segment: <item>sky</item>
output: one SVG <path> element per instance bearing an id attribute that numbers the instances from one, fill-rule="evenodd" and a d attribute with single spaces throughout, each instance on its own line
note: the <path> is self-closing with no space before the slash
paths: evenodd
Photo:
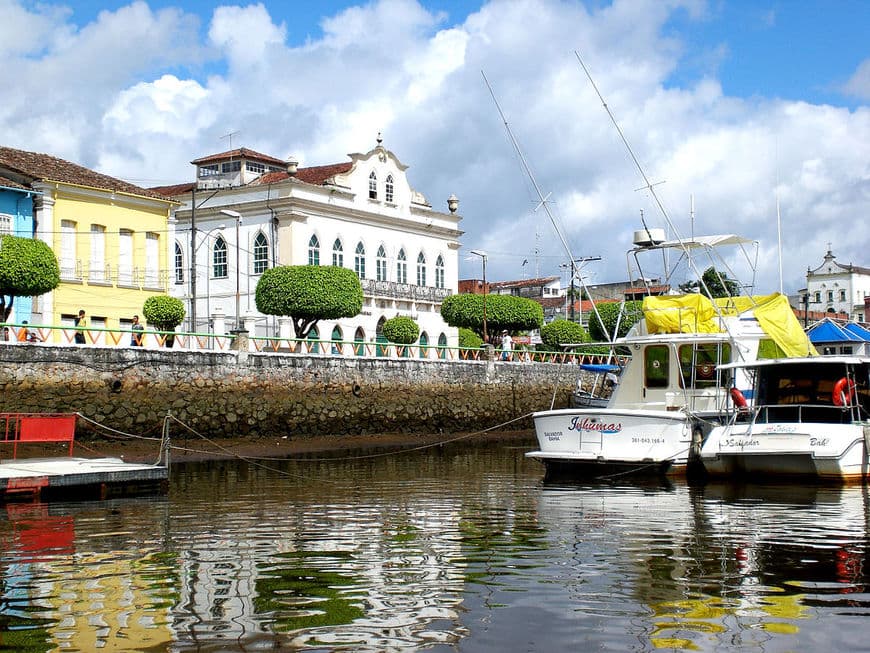
<path id="1" fill-rule="evenodd" d="M 488 281 L 564 275 L 569 259 L 593 259 L 576 264 L 585 284 L 622 281 L 635 269 L 626 263 L 634 232 L 645 225 L 675 235 L 734 233 L 759 243 L 747 250 L 758 269 L 754 278 L 737 250 L 724 261 L 735 278 L 759 292 L 796 292 L 830 247 L 838 262 L 870 267 L 870 77 L 870 2 L 859 0 L 492 0 L 488 2 L 409 0 L 232 3 L 170 0 L 72 2 L 0 0 L 0 79 L 5 90 L 0 109 L 0 144 L 60 157 L 145 187 L 193 181 L 192 159 L 241 146 L 281 158 L 297 156 L 303 166 L 345 162 L 348 154 L 373 149 L 377 136 L 406 165 L 409 182 L 442 212 L 451 193 L 459 198 L 462 230 L 459 278 L 481 277 L 481 258 L 467 254 L 470 249 L 486 251 Z M 694 271 L 685 268 L 670 279 L 675 284 L 691 280 Z M 658 277 L 661 266 L 650 263 L 643 274 Z"/>

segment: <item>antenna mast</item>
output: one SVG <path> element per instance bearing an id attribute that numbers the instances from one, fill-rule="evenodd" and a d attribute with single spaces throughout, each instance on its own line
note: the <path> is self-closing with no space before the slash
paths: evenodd
<path id="1" fill-rule="evenodd" d="M 549 195 L 544 195 L 528 165 L 519 145 L 512 132 L 485 73 L 481 71 L 485 83 L 489 91 L 509 137 L 525 172 L 530 180 L 540 201 L 537 209 L 543 207 L 546 212 L 555 231 L 572 264 L 572 280 L 574 277 L 574 257 L 558 222 L 550 210 L 549 205 Z M 593 301 L 592 309 L 603 331 L 607 333 L 608 331 Z M 577 275 L 582 289 L 588 292 L 581 275 Z M 540 278 L 539 272 L 535 277 Z"/>

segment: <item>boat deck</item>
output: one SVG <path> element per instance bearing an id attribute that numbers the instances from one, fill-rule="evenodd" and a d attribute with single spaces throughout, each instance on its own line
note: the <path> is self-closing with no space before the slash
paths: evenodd
<path id="1" fill-rule="evenodd" d="M 7 500 L 56 497 L 67 498 L 82 498 L 87 497 L 102 498 L 159 491 L 165 491 L 168 484 L 168 466 L 128 462 L 116 457 L 92 458 L 64 457 L 58 458 L 0 459 L 0 501 Z"/>

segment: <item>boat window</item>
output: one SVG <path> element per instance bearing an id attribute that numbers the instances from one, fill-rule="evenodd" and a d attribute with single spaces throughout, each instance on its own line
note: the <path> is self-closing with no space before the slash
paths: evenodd
<path id="1" fill-rule="evenodd" d="M 717 371 L 717 365 L 731 360 L 731 348 L 729 343 L 698 343 L 693 345 L 689 344 L 680 346 L 679 351 L 681 386 L 685 388 L 691 388 L 702 389 L 729 385 L 730 373 L 725 370 Z"/>
<path id="2" fill-rule="evenodd" d="M 669 351 L 667 345 L 651 345 L 645 349 L 644 356 L 645 386 L 649 388 L 664 388 L 669 386 Z"/>

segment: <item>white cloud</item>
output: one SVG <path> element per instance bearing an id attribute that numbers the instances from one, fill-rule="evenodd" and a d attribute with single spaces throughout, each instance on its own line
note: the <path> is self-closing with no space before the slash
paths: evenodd
<path id="1" fill-rule="evenodd" d="M 449 24 L 413 0 L 376 0 L 321 20 L 323 35 L 292 46 L 287 38 L 298 26 L 276 21 L 265 4 L 216 7 L 202 37 L 197 18 L 178 10 L 153 11 L 143 1 L 100 15 L 89 25 L 76 28 L 66 10 L 0 0 L 0 7 L 17 27 L 0 26 L 0 50 L 9 62 L 0 72 L 4 87 L 17 89 L 0 104 L 0 130 L 11 138 L 3 144 L 57 154 L 146 185 L 192 180 L 191 159 L 227 148 L 226 133 L 239 131 L 233 142 L 280 157 L 293 153 L 309 165 L 344 161 L 346 153 L 368 150 L 381 130 L 387 146 L 409 165 L 410 183 L 442 211 L 451 192 L 460 197 L 465 246 L 487 249 L 492 278 L 521 277 L 523 258 L 542 274 L 557 274 L 566 256 L 521 166 L 481 74 L 484 70 L 522 151 L 576 255 L 603 256 L 588 268 L 598 282 L 622 279 L 626 273 L 625 255 L 642 211 L 652 227 L 663 222 L 639 174 L 574 54 L 579 51 L 652 183 L 681 232 L 689 233 L 689 197 L 695 197 L 694 233 L 733 231 L 761 241 L 762 292 L 778 288 L 776 196 L 781 205 L 786 290 L 802 287 L 806 267 L 819 263 L 829 241 L 839 260 L 870 266 L 870 237 L 847 227 L 864 219 L 870 194 L 870 110 L 725 96 L 714 73 L 678 88 L 670 82 L 682 61 L 684 46 L 667 24 L 675 12 L 706 20 L 707 5 L 699 1 L 622 0 L 598 8 L 552 0 L 491 0 L 459 24 Z M 865 62 L 845 87 L 857 98 L 870 98 L 870 69 Z M 462 274 L 475 274 L 474 263 L 462 263 Z"/>
<path id="2" fill-rule="evenodd" d="M 870 59 L 862 62 L 852 76 L 844 86 L 843 91 L 847 94 L 865 101 L 870 100 Z"/>

